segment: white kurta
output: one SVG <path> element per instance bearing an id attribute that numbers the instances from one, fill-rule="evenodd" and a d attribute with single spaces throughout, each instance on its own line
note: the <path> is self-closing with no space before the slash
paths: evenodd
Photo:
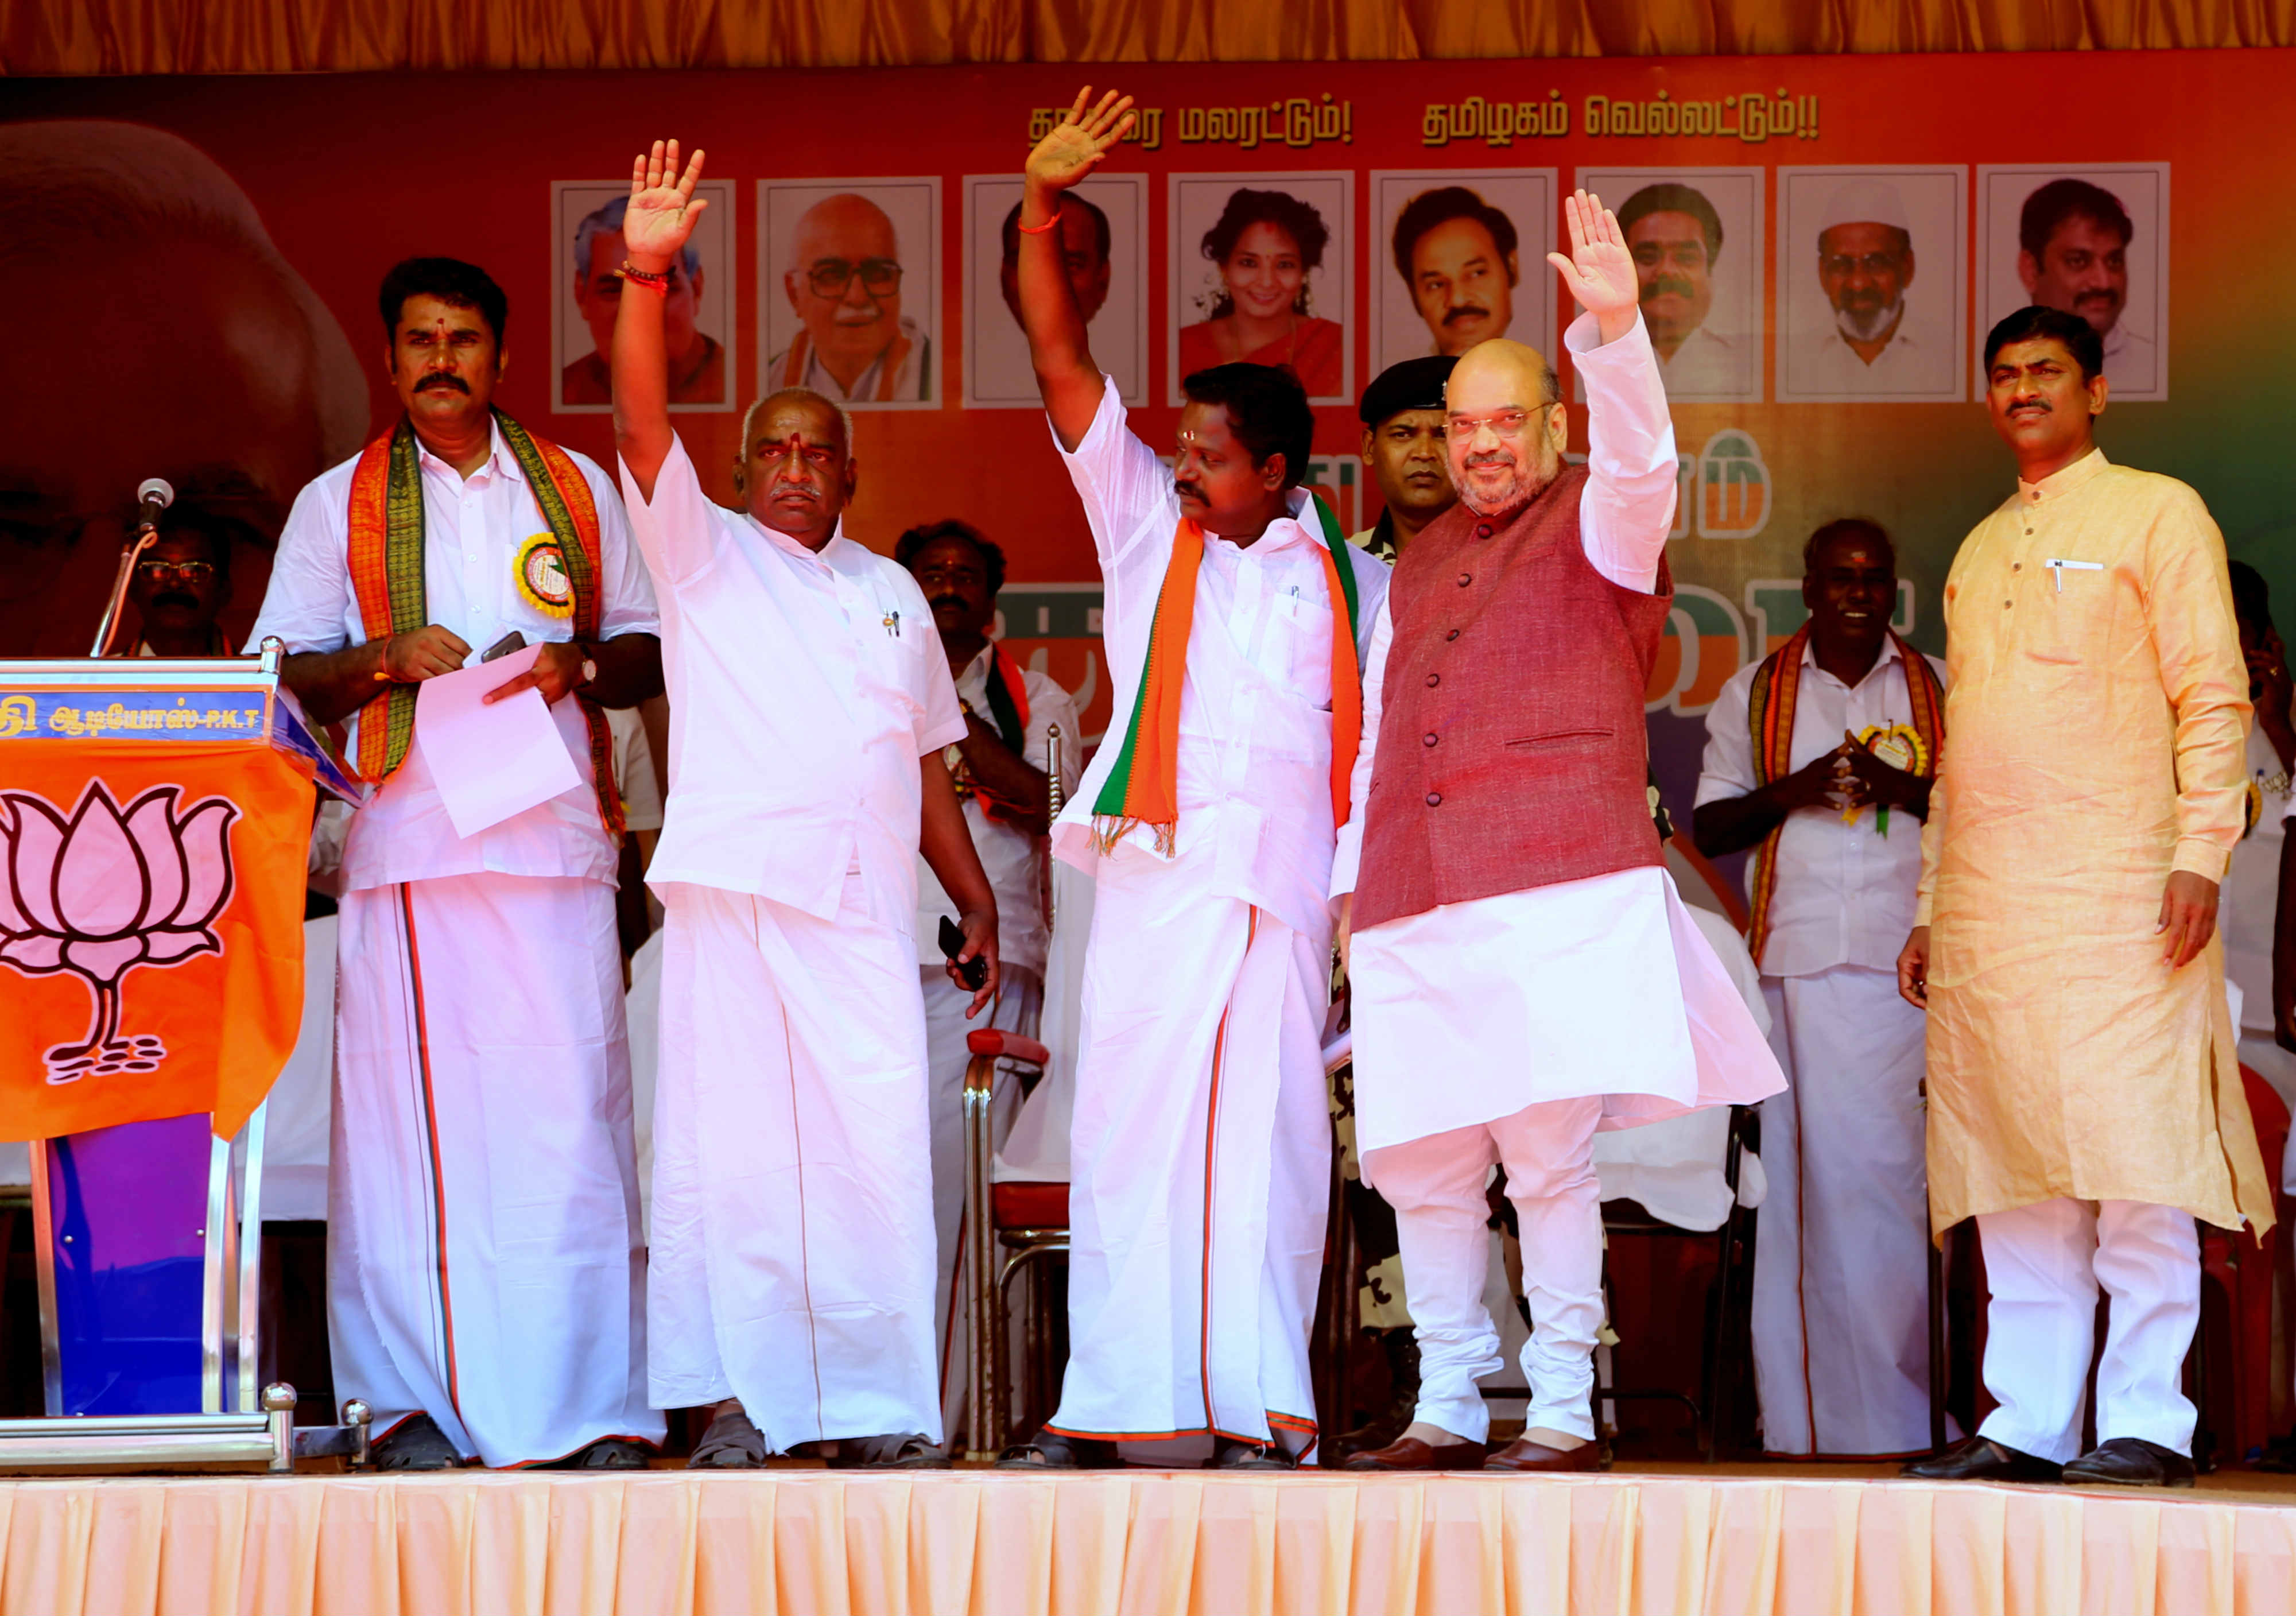
<path id="1" fill-rule="evenodd" d="M 1872 361 L 1864 360 L 1833 325 L 1796 334 L 1786 344 L 1780 387 L 1781 396 L 1873 399 L 1952 398 L 1958 388 L 1963 355 L 1946 334 L 1918 325 L 1909 316 Z"/>
<path id="2" fill-rule="evenodd" d="M 1472 1322 L 1480 1312 L 1482 1165 L 1505 1162 L 1521 1222 L 1533 1334 L 1522 1353 L 1535 1425 L 1591 1439 L 1591 1352 L 1602 1312 L 1600 1204 L 1590 1145 L 1595 1130 L 1676 1114 L 1702 1103 L 1756 1101 L 1784 1083 L 1746 1005 L 1660 866 L 1653 865 L 1499 895 L 1389 921 L 1356 935 L 1351 955 L 1357 1138 L 1366 1181 L 1394 1202 L 1423 1363 L 1419 1419 L 1479 1440 L 1488 1421 L 1472 1382 L 1496 1366 L 1495 1336 Z M 1564 335 L 1590 398 L 1588 475 L 1578 518 L 1588 561 L 1621 588 L 1653 588 L 1675 504 L 1677 454 L 1655 357 L 1641 323 L 1617 342 L 1600 344 L 1593 318 L 1582 316 Z M 1377 747 L 1391 622 L 1383 603 L 1366 662 L 1364 735 L 1353 781 L 1354 816 L 1341 833 L 1330 889 L 1335 898 L 1354 890 Z"/>
<path id="3" fill-rule="evenodd" d="M 419 744 L 348 823 L 342 855 L 328 1309 L 339 1395 L 368 1400 L 379 1424 L 427 1411 L 461 1450 L 496 1465 L 555 1460 L 604 1435 L 660 1440 L 663 1423 L 644 1403 L 642 1256 L 612 888 L 617 857 L 598 816 L 586 726 L 570 698 L 550 710 L 581 779 L 578 787 L 467 839 L 455 834 Z M 521 468 L 496 432 L 489 459 L 466 479 L 423 450 L 426 616 L 481 650 L 514 628 L 530 643 L 568 639 L 572 626 L 527 602 L 516 583 L 516 554 L 526 538 L 548 529 Z M 252 638 L 278 635 L 291 652 L 331 652 L 367 638 L 347 568 L 349 460 L 306 487 L 288 520 Z M 575 455 L 600 517 L 602 636 L 655 632 L 654 598 L 612 485 L 593 463 Z"/>
<path id="4" fill-rule="evenodd" d="M 1762 1105 L 1762 1155 L 1771 1189 L 1757 1226 L 1752 1336 L 1765 1447 L 1773 1453 L 1841 1456 L 1903 1455 L 1929 1450 L 1928 1217 L 1923 1099 L 1924 1016 L 1898 996 L 1894 964 L 1911 926 L 1920 873 L 1920 820 L 1895 811 L 1884 833 L 1872 808 L 1845 823 L 1840 809 L 1821 807 L 1791 814 L 1781 834 L 1762 978 L 1772 1016 L 1770 1040 L 1791 1086 Z M 1797 770 L 1840 746 L 1845 733 L 1912 723 L 1905 667 L 1895 641 L 1885 640 L 1874 664 L 1854 686 L 1843 685 L 1804 648 L 1789 760 Z M 1743 797 L 1758 786 L 1749 701 L 1756 664 L 1732 676 L 1710 710 L 1698 804 Z"/>
<path id="5" fill-rule="evenodd" d="M 659 1337 L 650 1384 L 657 1406 L 691 1406 L 735 1396 L 775 1450 L 821 1439 L 940 1431 L 932 1337 L 934 1257 L 923 1016 L 912 931 L 922 793 L 919 762 L 964 733 L 930 609 L 907 571 L 839 534 L 818 553 L 706 499 L 682 443 L 673 446 L 647 504 L 625 472 L 636 537 L 661 593 L 672 726 L 666 824 L 648 877 L 668 909 L 661 976 L 650 1296 Z"/>
<path id="6" fill-rule="evenodd" d="M 1144 825 L 1103 858 L 1093 847 L 1091 806 L 1119 749 L 1104 745 L 1053 833 L 1057 856 L 1098 874 L 1071 1136 L 1070 1356 L 1054 1431 L 1155 1443 L 1167 1460 L 1225 1436 L 1308 1451 L 1316 1443 L 1307 1355 L 1328 1202 L 1330 1134 L 1319 1036 L 1328 1003 L 1332 615 L 1320 528 L 1297 490 L 1291 513 L 1248 546 L 1207 534 L 1181 699 L 1176 857 L 1160 858 Z M 1120 394 L 1110 381 L 1090 431 L 1066 461 L 1090 522 L 1103 573 L 1106 644 L 1118 704 L 1108 734 L 1124 734 L 1142 679 L 1150 625 L 1181 516 L 1170 473 L 1128 428 Z M 1365 628 L 1385 593 L 1385 564 L 1349 547 Z"/>

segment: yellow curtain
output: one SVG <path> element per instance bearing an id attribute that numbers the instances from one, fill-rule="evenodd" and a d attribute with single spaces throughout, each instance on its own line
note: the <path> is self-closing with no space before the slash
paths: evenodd
<path id="1" fill-rule="evenodd" d="M 1294 0 L 1250 4 L 1233 0 L 0 0 L 0 70 L 17 75 L 465 70 L 887 67 L 972 62 L 1385 60 L 2264 46 L 2296 45 L 2296 0 Z"/>

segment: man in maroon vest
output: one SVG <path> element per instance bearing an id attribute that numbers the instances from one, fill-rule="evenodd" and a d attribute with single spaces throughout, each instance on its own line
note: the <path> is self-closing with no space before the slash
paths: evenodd
<path id="1" fill-rule="evenodd" d="M 1366 1178 L 1394 1207 L 1423 1366 L 1417 1419 L 1398 1441 L 1348 1461 L 1362 1469 L 1594 1470 L 1591 1357 L 1603 1314 L 1599 1189 L 1590 1152 L 1595 1131 L 1780 1091 L 1784 1079 L 1742 1000 L 1673 892 L 1648 808 L 1643 699 L 1672 593 L 1663 558 L 1676 497 L 1676 450 L 1657 362 L 1638 312 L 1638 277 L 1614 217 L 1583 190 L 1567 204 L 1572 253 L 1549 256 L 1586 312 L 1564 336 L 1590 403 L 1588 464 L 1564 466 L 1567 420 L 1553 369 L 1530 348 L 1495 340 L 1463 355 L 1447 386 L 1447 452 L 1462 499 L 1405 550 L 1375 625 L 1365 678 L 1365 732 L 1332 883 L 1344 937 L 1350 923 L 1357 1139 Z M 1475 1381 L 1500 1367 L 1497 1334 L 1480 1300 L 1488 1260 L 1484 1185 L 1496 1162 L 1518 1213 L 1533 1335 L 1521 1353 L 1530 1406 L 1524 1438 L 1487 1458 L 1488 1416 Z"/>

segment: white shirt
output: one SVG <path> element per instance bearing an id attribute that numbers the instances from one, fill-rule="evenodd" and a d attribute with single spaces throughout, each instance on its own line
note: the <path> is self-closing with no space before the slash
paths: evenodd
<path id="1" fill-rule="evenodd" d="M 1291 927 L 1311 933 L 1324 927 L 1333 821 L 1331 781 L 1332 612 L 1324 539 L 1306 489 L 1292 490 L 1290 514 L 1247 546 L 1206 533 L 1182 693 L 1177 776 L 1180 846 L 1208 837 L 1217 841 L 1213 892 L 1267 907 Z M 1053 833 L 1055 856 L 1087 870 L 1093 868 L 1092 808 L 1122 748 L 1143 679 L 1150 628 L 1181 516 L 1171 472 L 1128 427 L 1118 384 L 1103 376 L 1103 396 L 1089 431 L 1066 462 L 1090 523 L 1103 571 L 1104 641 L 1116 699 L 1104 742 Z M 1386 594 L 1387 565 L 1349 545 L 1343 557 L 1357 578 L 1358 661 Z M 1141 825 L 1130 836 L 1152 849 L 1154 832 Z"/>
<path id="2" fill-rule="evenodd" d="M 1807 976 L 1841 964 L 1891 970 L 1911 929 L 1921 869 L 1922 820 L 1900 810 L 1891 811 L 1886 836 L 1881 833 L 1876 809 L 1865 808 L 1848 824 L 1838 808 L 1800 809 L 1787 816 L 1778 846 L 1777 872 L 1761 969 L 1767 977 Z M 1804 645 L 1789 762 L 1797 770 L 1841 745 L 1845 734 L 1913 722 L 1905 668 L 1895 641 L 1886 639 L 1874 665 L 1855 686 L 1847 686 L 1817 665 L 1812 647 Z M 1751 685 L 1760 663 L 1750 663 L 1727 680 L 1706 716 L 1708 736 L 1695 804 L 1741 798 L 1758 788 L 1750 704 Z M 1750 859 L 1745 874 L 1750 893 L 1754 869 Z M 1943 665 L 1928 659 L 1942 681 Z"/>
<path id="3" fill-rule="evenodd" d="M 1939 395 L 1954 397 L 1959 385 L 1954 346 L 1915 325 L 1910 316 L 1901 316 L 1897 331 L 1870 363 L 1863 359 L 1833 324 L 1801 333 L 1790 344 L 1782 392 L 1824 397 L 1892 398 L 1923 398 Z"/>
<path id="4" fill-rule="evenodd" d="M 823 363 L 818 348 L 807 336 L 800 338 L 807 354 L 799 379 L 781 385 L 802 386 L 839 402 L 865 404 L 879 402 L 880 381 L 890 342 L 857 378 L 849 391 Z M 890 402 L 909 402 L 931 399 L 931 340 L 921 332 L 914 319 L 903 316 L 898 328 L 909 345 L 893 378 Z M 780 376 L 792 349 L 785 349 L 768 357 L 767 374 Z"/>
<path id="5" fill-rule="evenodd" d="M 2234 849 L 2219 898 L 2219 925 L 2224 938 L 2226 976 L 2235 988 L 2241 1027 L 2269 1036 L 2273 1029 L 2272 949 L 2279 894 L 2279 868 L 2287 819 L 2296 808 L 2292 800 L 2290 775 L 2260 726 L 2251 726 L 2245 757 L 2248 777 L 2259 810 L 2254 825 Z"/>
<path id="6" fill-rule="evenodd" d="M 2118 321 L 2105 334 L 2103 342 L 2105 373 L 2116 390 L 2129 394 L 2150 394 L 2161 390 L 2158 348 L 2149 336 L 2131 330 L 2123 322 Z"/>
<path id="7" fill-rule="evenodd" d="M 607 715 L 612 737 L 614 777 L 620 794 L 627 832 L 660 831 L 663 822 L 663 806 L 650 741 L 638 709 L 609 710 Z"/>
<path id="8" fill-rule="evenodd" d="M 849 872 L 858 872 L 869 918 L 906 931 L 914 923 L 922 795 L 919 759 L 963 737 L 965 728 L 929 606 L 909 572 L 837 532 L 819 552 L 706 498 L 682 441 L 675 441 L 647 504 L 624 466 L 633 533 L 661 593 L 665 669 L 671 714 L 668 801 L 648 883 L 688 882 L 762 897 L 829 920 L 838 916 Z"/>
<path id="9" fill-rule="evenodd" d="M 1037 837 L 989 815 L 977 795 L 964 800 L 964 816 L 997 904 L 999 956 L 1002 963 L 1042 972 L 1046 964 L 1046 940 Z M 1076 708 L 1070 693 L 1047 674 L 1029 668 L 1021 669 L 1029 714 L 1022 742 L 1023 759 L 1050 773 L 1049 727 L 1057 723 L 1062 732 L 1063 792 L 1074 795 L 1082 746 Z M 959 912 L 922 857 L 917 860 L 919 899 L 914 936 L 919 964 L 939 964 L 944 957 L 937 943 L 939 921 Z M 996 727 L 986 689 L 993 648 L 983 648 L 954 683 L 956 694 L 986 725 Z"/>
<path id="10" fill-rule="evenodd" d="M 1670 358 L 1661 356 L 1659 362 L 1668 398 L 1678 401 L 1747 398 L 1759 394 L 1760 380 L 1759 350 L 1742 337 L 1718 333 L 1702 324 L 1686 336 Z"/>
<path id="11" fill-rule="evenodd" d="M 1653 349 L 1639 316 L 1632 331 L 1613 342 L 1602 344 L 1594 316 L 1581 314 L 1565 332 L 1564 342 L 1590 402 L 1588 479 L 1583 488 L 1578 519 L 1582 547 L 1594 568 L 1620 587 L 1647 592 L 1653 588 L 1673 519 L 1677 466 L 1671 420 Z M 1391 619 L 1382 595 L 1365 661 L 1364 739 L 1354 767 L 1351 816 L 1340 833 L 1328 892 L 1333 900 L 1355 890 L 1361 851 L 1364 818 L 1377 746 L 1385 669 L 1392 638 Z"/>
<path id="12" fill-rule="evenodd" d="M 569 696 L 550 710 L 582 781 L 577 787 L 465 840 L 455 833 L 418 743 L 351 820 L 343 853 L 343 891 L 479 872 L 612 881 L 619 850 L 607 841 L 597 808 L 587 729 L 578 701 Z M 466 480 L 425 448 L 418 453 L 425 523 L 424 574 L 427 620 L 457 634 L 475 659 L 514 629 L 529 644 L 570 640 L 571 617 L 553 615 L 525 598 L 517 578 L 517 555 L 528 538 L 550 532 L 521 467 L 496 429 L 488 459 Z M 291 653 L 334 652 L 369 639 L 348 570 L 348 497 L 357 456 L 324 472 L 301 491 L 283 529 L 251 644 L 275 635 Z M 659 632 L 654 594 L 632 544 L 622 503 L 600 467 L 568 450 L 590 488 L 601 530 L 600 631 L 602 638 Z M 349 719 L 356 758 L 357 718 Z"/>

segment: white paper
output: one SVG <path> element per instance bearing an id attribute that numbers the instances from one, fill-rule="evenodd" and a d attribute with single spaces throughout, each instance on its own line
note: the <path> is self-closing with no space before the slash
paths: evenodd
<path id="1" fill-rule="evenodd" d="M 578 786 L 581 781 L 567 745 L 539 692 L 530 688 L 488 706 L 484 696 L 532 668 L 541 651 L 539 644 L 423 681 L 419 687 L 414 734 L 455 832 L 465 839 Z"/>

